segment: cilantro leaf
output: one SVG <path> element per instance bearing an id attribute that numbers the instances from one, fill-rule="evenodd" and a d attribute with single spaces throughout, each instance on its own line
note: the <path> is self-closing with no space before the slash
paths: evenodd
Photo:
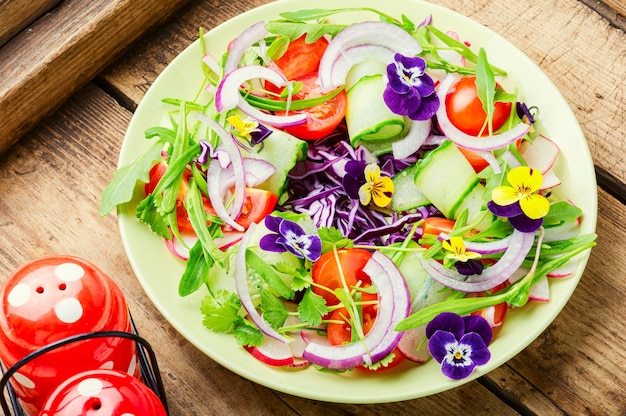
<path id="1" fill-rule="evenodd" d="M 353 246 L 353 242 L 349 239 L 344 237 L 340 230 L 335 227 L 321 227 L 318 231 L 318 235 L 322 242 L 322 253 L 332 250 L 334 248 L 338 249 L 343 248 L 348 248 Z"/>
<path id="2" fill-rule="evenodd" d="M 214 331 L 222 333 L 230 332 L 234 328 L 236 321 L 241 317 L 237 314 L 241 306 L 239 299 L 236 293 L 231 292 L 224 290 L 220 290 L 211 296 L 206 296 L 203 300 L 200 308 L 201 312 L 204 316 L 203 321 L 203 325 L 207 328 Z"/>
<path id="3" fill-rule="evenodd" d="M 154 232 L 163 238 L 170 239 L 171 237 L 168 226 L 168 222 L 166 218 L 158 212 L 158 211 L 153 194 L 149 195 L 140 202 L 136 208 L 137 212 L 136 217 L 142 222 L 148 225 L 151 229 Z"/>
<path id="4" fill-rule="evenodd" d="M 233 335 L 234 335 L 239 345 L 256 346 L 262 345 L 264 341 L 264 337 L 262 332 L 255 326 L 251 323 L 244 319 L 239 315 L 234 323 Z"/>
<path id="5" fill-rule="evenodd" d="M 322 317 L 328 313 L 328 308 L 325 299 L 311 290 L 307 290 L 304 294 L 302 300 L 298 305 L 298 314 L 301 321 L 311 326 L 319 326 L 322 322 Z"/>
<path id="6" fill-rule="evenodd" d="M 261 309 L 263 312 L 263 318 L 274 328 L 279 328 L 283 326 L 285 321 L 289 314 L 282 300 L 268 291 L 265 290 L 261 292 Z"/>

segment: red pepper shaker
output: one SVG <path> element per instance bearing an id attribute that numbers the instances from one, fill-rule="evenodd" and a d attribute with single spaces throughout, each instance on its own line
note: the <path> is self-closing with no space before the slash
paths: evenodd
<path id="1" fill-rule="evenodd" d="M 0 288 L 0 298 L 2 310 L 0 316 L 0 360 L 7 369 L 29 354 L 52 343 L 77 335 L 100 331 L 132 331 L 129 312 L 123 294 L 115 282 L 94 265 L 82 259 L 73 256 L 58 255 L 38 259 L 24 265 L 13 273 Z M 115 369 L 139 377 L 140 369 L 133 340 L 116 337 L 102 337 L 77 341 L 49 351 L 22 366 L 11 378 L 10 382 L 25 411 L 32 416 L 38 414 L 46 399 L 58 385 L 77 373 L 94 369 Z"/>
<path id="2" fill-rule="evenodd" d="M 40 416 L 86 416 L 95 415 L 118 416 L 168 416 L 162 403 L 156 394 L 136 378 L 125 373 L 113 370 L 92 370 L 75 375 L 61 384 L 50 396 L 43 407 Z"/>

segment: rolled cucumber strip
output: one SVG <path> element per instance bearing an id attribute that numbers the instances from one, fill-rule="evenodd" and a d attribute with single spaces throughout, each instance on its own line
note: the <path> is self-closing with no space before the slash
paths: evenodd
<path id="1" fill-rule="evenodd" d="M 419 161 L 415 179 L 415 183 L 427 199 L 448 218 L 453 219 L 462 211 L 458 210 L 479 183 L 480 179 L 470 164 L 458 149 L 454 143 L 448 140 L 435 149 L 426 154 L 424 158 Z"/>
<path id="2" fill-rule="evenodd" d="M 368 142 L 377 147 L 375 142 L 392 140 L 396 138 L 404 131 L 405 125 L 404 117 L 394 113 L 388 108 L 383 99 L 383 93 L 385 86 L 382 74 L 362 76 L 347 92 L 347 106 L 345 118 L 351 143 L 355 147 L 360 144 L 368 148 Z"/>
<path id="3" fill-rule="evenodd" d="M 391 207 L 397 212 L 407 211 L 422 206 L 428 205 L 431 203 L 415 183 L 415 174 L 418 168 L 417 163 L 395 174 L 392 180 L 394 184 L 394 192 L 392 198 Z"/>

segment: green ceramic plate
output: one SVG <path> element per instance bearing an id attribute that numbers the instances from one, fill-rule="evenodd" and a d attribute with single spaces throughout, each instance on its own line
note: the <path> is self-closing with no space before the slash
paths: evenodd
<path id="1" fill-rule="evenodd" d="M 199 305 L 205 293 L 201 291 L 183 299 L 177 295 L 178 280 L 183 270 L 183 263 L 170 255 L 162 241 L 135 219 L 133 202 L 127 208 L 118 210 L 119 223 L 124 246 L 133 269 L 149 297 L 166 319 L 191 343 L 221 365 L 250 380 L 273 389 L 301 397 L 332 402 L 371 403 L 399 401 L 430 395 L 453 388 L 485 374 L 504 363 L 529 345 L 556 317 L 570 297 L 578 283 L 587 261 L 588 253 L 579 263 L 573 277 L 551 281 L 551 300 L 547 303 L 535 302 L 511 313 L 491 346 L 492 358 L 488 364 L 477 369 L 470 378 L 455 382 L 443 376 L 436 362 L 431 361 L 421 366 L 406 365 L 387 372 L 364 375 L 359 370 L 343 375 L 324 373 L 312 369 L 289 371 L 269 367 L 254 359 L 229 336 L 212 333 L 202 326 Z M 510 72 L 504 87 L 517 85 L 526 101 L 541 108 L 541 123 L 536 127 L 560 146 L 562 153 L 556 169 L 563 183 L 558 192 L 574 201 L 585 213 L 581 232 L 594 232 L 597 213 L 597 199 L 595 177 L 591 157 L 582 132 L 568 104 L 546 75 L 525 55 L 497 34 L 470 19 L 441 7 L 415 0 L 398 0 L 383 2 L 376 0 L 318 0 L 313 4 L 317 8 L 361 7 L 377 8 L 395 17 L 405 14 L 417 24 L 432 13 L 434 23 L 439 29 L 456 31 L 476 48 L 483 45 L 492 63 Z M 160 124 L 164 113 L 160 100 L 166 97 L 193 98 L 202 79 L 199 42 L 195 41 L 175 59 L 156 80 L 140 104 L 131 122 L 121 149 L 119 166 L 126 165 L 138 157 L 150 145 L 142 133 L 148 128 Z M 207 48 L 219 57 L 231 40 L 247 27 L 259 21 L 277 18 L 280 12 L 312 8 L 308 0 L 280 0 L 244 13 L 206 33 Z M 350 19 L 358 20 L 377 17 L 371 14 L 356 16 L 352 13 Z"/>

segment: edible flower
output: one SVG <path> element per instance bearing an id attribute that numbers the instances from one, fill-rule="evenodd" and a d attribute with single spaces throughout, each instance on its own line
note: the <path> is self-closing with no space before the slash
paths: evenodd
<path id="1" fill-rule="evenodd" d="M 530 132 L 533 132 L 534 118 L 534 117 L 531 111 L 524 102 L 517 102 L 516 105 L 516 112 L 518 116 L 522 121 L 523 122 L 531 126 Z"/>
<path id="2" fill-rule="evenodd" d="M 492 192 L 492 201 L 488 202 L 487 206 L 492 213 L 498 216 L 506 217 L 514 228 L 523 232 L 534 232 L 542 225 L 543 219 L 548 213 L 550 206 L 549 201 L 542 195 L 538 193 L 543 181 L 543 176 L 538 170 L 530 168 L 526 166 L 520 166 L 511 170 L 506 176 L 510 186 L 504 185 L 494 188 Z"/>
<path id="3" fill-rule="evenodd" d="M 442 312 L 426 325 L 426 336 L 429 340 L 428 347 L 431 354 L 436 361 L 441 364 L 442 373 L 449 378 L 456 380 L 468 377 L 474 370 L 476 366 L 486 364 L 491 356 L 488 346 L 491 341 L 493 334 L 491 327 L 483 317 L 475 315 L 462 316 L 449 312 Z"/>
<path id="4" fill-rule="evenodd" d="M 237 135 L 249 141 L 252 146 L 260 143 L 270 135 L 272 131 L 268 128 L 254 120 L 249 118 L 243 121 L 239 115 L 235 114 L 235 115 L 228 117 L 227 120 L 234 128 L 237 132 Z"/>
<path id="5" fill-rule="evenodd" d="M 439 98 L 435 92 L 433 79 L 425 73 L 426 61 L 420 57 L 407 57 L 396 52 L 393 63 L 387 65 L 387 76 L 388 82 L 383 93 L 383 99 L 391 111 L 397 114 L 407 116 L 413 120 L 426 120 L 432 118 L 439 107 Z"/>
<path id="6" fill-rule="evenodd" d="M 268 215 L 265 219 L 265 225 L 271 233 L 264 235 L 260 240 L 260 246 L 262 250 L 273 252 L 284 252 L 288 251 L 298 257 L 312 261 L 316 261 L 321 255 L 322 244 L 319 236 L 315 235 L 307 235 L 303 228 L 295 222 L 276 216 Z"/>
<path id="7" fill-rule="evenodd" d="M 379 207 L 386 207 L 391 201 L 391 197 L 394 191 L 394 184 L 389 176 L 382 175 L 380 167 L 375 163 L 367 163 L 360 161 L 348 161 L 345 166 L 346 173 L 342 179 L 342 184 L 347 195 L 352 199 L 359 199 L 362 205 L 367 205 L 372 201 Z"/>
<path id="8" fill-rule="evenodd" d="M 220 150 L 214 149 L 212 145 L 208 141 L 204 140 L 200 140 L 199 143 L 201 151 L 200 154 L 196 160 L 199 164 L 203 165 L 209 162 L 210 159 L 216 159 L 219 163 L 220 167 L 226 169 L 230 164 L 231 159 L 229 154 L 224 150 Z"/>
<path id="9" fill-rule="evenodd" d="M 443 248 L 448 251 L 446 258 L 455 260 L 454 266 L 459 273 L 468 276 L 481 274 L 483 270 L 483 264 L 476 259 L 480 257 L 480 254 L 475 252 L 467 251 L 463 238 L 456 236 L 458 237 L 452 237 L 448 240 L 444 240 L 442 243 Z"/>

